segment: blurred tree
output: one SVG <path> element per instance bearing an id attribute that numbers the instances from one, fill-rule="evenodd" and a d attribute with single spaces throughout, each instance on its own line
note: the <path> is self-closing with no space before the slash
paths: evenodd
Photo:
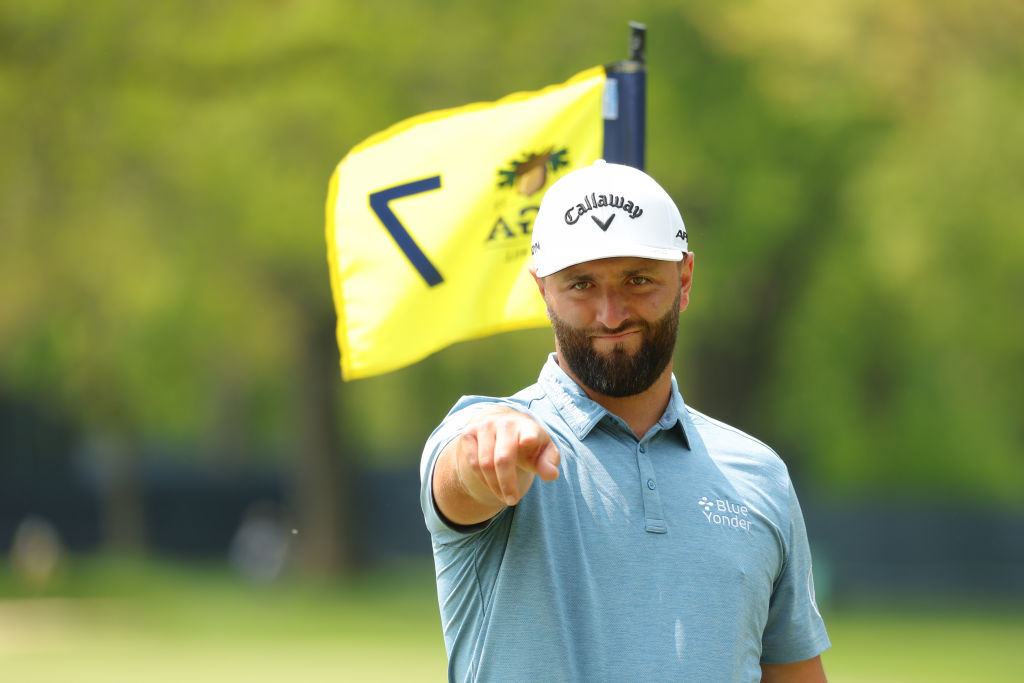
<path id="1" fill-rule="evenodd" d="M 93 449 L 108 472 L 111 544 L 137 548 L 142 544 L 138 473 L 140 450 L 148 439 L 180 444 L 181 449 L 234 467 L 262 452 L 279 451 L 295 459 L 300 479 L 334 479 L 321 470 L 330 440 L 307 432 L 333 429 L 333 422 L 291 409 L 310 393 L 308 363 L 320 363 L 323 377 L 337 366 L 309 348 L 317 335 L 329 335 L 330 301 L 324 278 L 321 232 L 323 191 L 338 141 L 329 122 L 341 108 L 339 100 L 309 104 L 331 94 L 327 82 L 303 91 L 330 53 L 307 36 L 317 18 L 298 12 L 273 23 L 241 4 L 222 7 L 77 6 L 72 3 L 34 3 L 4 15 L 4 105 L 6 161 L 2 168 L 6 231 L 2 273 L 6 306 L 0 322 L 4 378 L 21 390 L 67 404 L 89 431 L 106 435 Z M 311 555 L 317 564 L 332 568 L 345 558 L 338 547 L 340 510 L 333 490 L 309 518 L 305 538 L 328 549 Z"/>

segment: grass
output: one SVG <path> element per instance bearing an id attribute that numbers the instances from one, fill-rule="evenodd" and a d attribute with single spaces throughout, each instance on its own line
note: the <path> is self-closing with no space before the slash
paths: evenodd
<path id="1" fill-rule="evenodd" d="M 971 603 L 937 596 L 935 605 L 923 605 L 919 602 L 902 602 L 897 598 L 885 603 L 876 600 L 864 605 L 828 608 L 824 613 L 833 647 L 822 656 L 830 681 L 841 683 L 961 683 L 972 682 L 1001 683 L 1021 680 L 1021 649 L 1024 644 L 1024 605 L 1019 602 L 1007 604 Z"/>
<path id="2" fill-rule="evenodd" d="M 0 602 L 0 680 L 47 683 L 207 682 L 446 681 L 446 663 L 430 564 L 391 569 L 332 584 L 289 583 L 269 586 L 244 585 L 225 570 L 166 565 L 101 561 L 88 563 L 43 596 L 9 598 Z"/>
<path id="3" fill-rule="evenodd" d="M 0 678 L 27 683 L 218 682 L 445 681 L 446 667 L 430 561 L 386 568 L 329 585 L 291 581 L 269 586 L 246 585 L 223 568 L 92 559 L 78 562 L 43 593 L 28 591 L 0 571 Z M 833 683 L 892 683 L 1019 680 L 1019 649 L 1024 640 L 1024 612 L 1019 608 L 946 603 L 939 608 L 888 603 L 825 608 L 833 647 L 823 658 Z"/>

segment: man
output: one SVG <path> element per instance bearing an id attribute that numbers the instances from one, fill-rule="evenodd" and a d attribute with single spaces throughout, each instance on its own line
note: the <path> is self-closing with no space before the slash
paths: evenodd
<path id="1" fill-rule="evenodd" d="M 428 440 L 422 459 L 421 503 L 433 545 L 450 680 L 470 681 L 825 681 L 819 656 L 830 644 L 814 600 L 810 555 L 802 515 L 784 463 L 765 445 L 684 405 L 671 369 L 679 314 L 689 303 L 694 260 L 680 213 L 664 189 L 640 170 L 601 161 L 558 179 L 544 196 L 533 227 L 533 274 L 554 329 L 555 347 L 536 384 L 509 398 L 463 397 Z"/>

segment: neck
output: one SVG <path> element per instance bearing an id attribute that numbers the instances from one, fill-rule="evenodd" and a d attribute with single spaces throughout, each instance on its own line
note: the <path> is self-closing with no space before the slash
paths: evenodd
<path id="1" fill-rule="evenodd" d="M 559 356 L 559 365 L 584 391 L 589 398 L 626 422 L 631 431 L 640 439 L 661 419 L 668 405 L 671 394 L 671 383 L 672 367 L 671 362 L 649 388 L 638 394 L 621 397 L 608 396 L 595 391 L 583 383 Z"/>

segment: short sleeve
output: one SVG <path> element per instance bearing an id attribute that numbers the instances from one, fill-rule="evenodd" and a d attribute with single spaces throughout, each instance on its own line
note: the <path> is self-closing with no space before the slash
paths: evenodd
<path id="1" fill-rule="evenodd" d="M 768 618 L 762 638 L 762 652 L 761 661 L 768 663 L 786 663 L 800 661 L 816 657 L 831 646 L 815 597 L 811 555 L 802 512 L 794 489 L 791 482 L 789 488 L 789 506 L 788 535 L 783 569 L 775 584 L 769 608 Z"/>

